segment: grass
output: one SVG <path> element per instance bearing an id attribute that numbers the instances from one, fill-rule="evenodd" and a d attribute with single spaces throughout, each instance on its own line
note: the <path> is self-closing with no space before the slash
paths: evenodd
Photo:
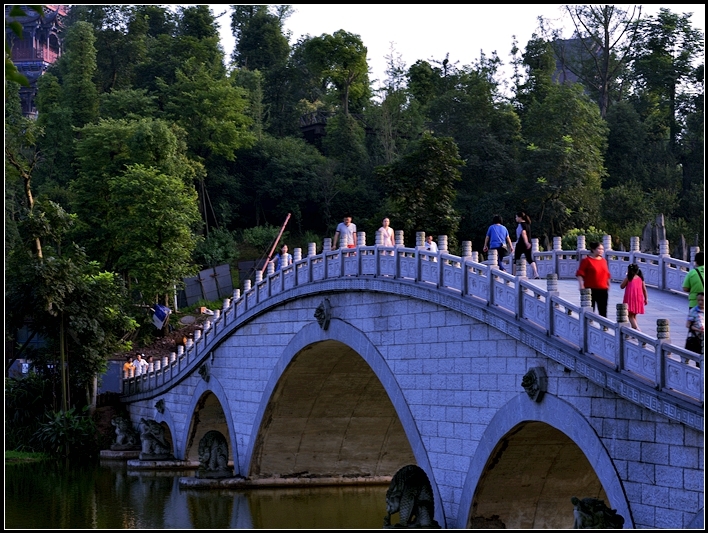
<path id="1" fill-rule="evenodd" d="M 48 459 L 48 456 L 46 454 L 35 452 L 24 452 L 5 450 L 5 464 L 30 463 L 35 462 L 39 462 Z"/>

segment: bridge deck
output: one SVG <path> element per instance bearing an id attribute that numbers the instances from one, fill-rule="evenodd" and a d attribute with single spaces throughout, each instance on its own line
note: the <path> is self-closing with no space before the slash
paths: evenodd
<path id="1" fill-rule="evenodd" d="M 645 308 L 645 315 L 638 315 L 638 322 L 642 331 L 649 335 L 656 336 L 656 319 L 670 319 L 670 336 L 672 344 L 684 346 L 687 335 L 685 324 L 688 313 L 688 295 L 665 291 L 654 288 L 648 287 L 648 304 Z M 574 279 L 562 279 L 557 282 L 560 297 L 576 305 L 580 305 L 578 282 Z M 624 291 L 618 282 L 613 282 L 609 291 L 608 319 L 616 320 L 616 304 L 622 303 Z M 529 280 L 540 288 L 546 289 L 546 280 Z"/>

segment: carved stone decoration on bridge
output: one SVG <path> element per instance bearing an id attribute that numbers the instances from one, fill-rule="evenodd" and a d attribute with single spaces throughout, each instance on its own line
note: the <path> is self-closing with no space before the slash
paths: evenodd
<path id="1" fill-rule="evenodd" d="M 625 521 L 625 519 L 614 510 L 607 507 L 603 500 L 594 498 L 588 498 L 580 499 L 574 496 L 570 499 L 574 507 L 574 529 L 622 529 Z"/>
<path id="2" fill-rule="evenodd" d="M 161 424 L 153 420 L 141 418 L 140 423 L 142 427 L 140 438 L 141 438 L 142 449 L 138 459 L 143 460 L 175 460 L 171 452 L 170 446 L 165 439 L 164 433 L 165 429 Z"/>
<path id="3" fill-rule="evenodd" d="M 210 379 L 210 374 L 209 367 L 205 362 L 204 364 L 200 366 L 198 372 L 204 381 L 208 383 Z"/>
<path id="4" fill-rule="evenodd" d="M 139 434 L 134 428 L 130 420 L 122 416 L 114 416 L 111 420 L 111 424 L 115 427 L 116 437 L 115 443 L 111 445 L 111 450 L 116 451 L 140 450 L 140 438 Z"/>
<path id="5" fill-rule="evenodd" d="M 228 463 L 228 445 L 225 437 L 219 431 L 211 430 L 204 435 L 200 441 L 198 451 L 200 464 L 196 474 L 196 478 L 211 479 L 217 479 L 233 477 L 233 469 L 229 468 Z"/>
<path id="6" fill-rule="evenodd" d="M 164 414 L 165 408 L 165 403 L 164 399 L 161 399 L 157 401 L 155 405 L 156 410 L 161 414 Z"/>
<path id="7" fill-rule="evenodd" d="M 416 465 L 407 465 L 398 470 L 392 479 L 386 494 L 387 514 L 384 518 L 384 528 L 400 527 L 419 528 L 441 528 L 434 518 L 434 497 L 431 484 L 425 471 Z M 399 520 L 397 524 L 391 526 L 391 515 L 399 512 Z"/>
<path id="8" fill-rule="evenodd" d="M 331 305 L 328 298 L 324 298 L 320 304 L 315 311 L 314 316 L 321 328 L 326 331 L 329 326 L 331 318 Z"/>
<path id="9" fill-rule="evenodd" d="M 543 367 L 533 367 L 523 376 L 521 384 L 531 400 L 537 402 L 541 401 L 547 389 L 547 376 Z"/>

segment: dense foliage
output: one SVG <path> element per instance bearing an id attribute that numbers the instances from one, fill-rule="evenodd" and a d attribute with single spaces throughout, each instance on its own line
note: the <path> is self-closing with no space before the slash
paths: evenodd
<path id="1" fill-rule="evenodd" d="M 416 231 L 447 234 L 452 245 L 468 239 L 478 251 L 494 213 L 509 219 L 520 208 L 531 214 L 535 235 L 543 243 L 554 236 L 587 232 L 610 233 L 624 246 L 660 213 L 665 216 L 671 241 L 684 234 L 690 245 L 704 245 L 704 94 L 703 35 L 691 27 L 689 17 L 663 9 L 653 18 L 609 7 L 577 6 L 570 11 L 579 33 L 562 48 L 552 32 L 542 27 L 522 51 L 513 43 L 515 79 L 501 80 L 497 54 L 462 67 L 450 57 L 417 61 L 408 68 L 391 52 L 387 79 L 376 89 L 369 83 L 366 42 L 343 29 L 331 34 L 301 36 L 292 44 L 283 27 L 291 6 L 230 5 L 236 47 L 231 58 L 224 58 L 215 19 L 208 6 L 72 6 L 62 56 L 38 82 L 36 122 L 20 116 L 16 83 L 6 82 L 6 270 L 7 338 L 28 319 L 47 340 L 47 360 L 67 356 L 68 382 L 84 390 L 110 354 L 124 350 L 149 305 L 169 302 L 182 278 L 221 261 L 248 259 L 270 247 L 274 233 L 290 212 L 289 245 L 329 238 L 346 211 L 361 230 L 372 237 L 384 216 L 411 241 Z M 257 235 L 259 227 L 267 228 L 268 242 L 247 243 L 242 236 Z M 514 90 L 509 97 L 501 88 L 510 83 Z"/>

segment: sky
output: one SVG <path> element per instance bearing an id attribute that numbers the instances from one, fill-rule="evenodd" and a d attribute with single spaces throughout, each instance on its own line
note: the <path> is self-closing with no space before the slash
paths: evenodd
<path id="1" fill-rule="evenodd" d="M 368 51 L 367 56 L 370 69 L 370 80 L 384 81 L 387 62 L 385 57 L 391 54 L 391 46 L 408 68 L 419 59 L 442 61 L 449 52 L 449 61 L 459 66 L 472 65 L 479 60 L 481 51 L 488 57 L 495 51 L 506 66 L 502 68 L 505 78 L 511 79 L 510 52 L 514 35 L 522 52 L 538 25 L 538 17 L 542 16 L 551 22 L 553 27 L 564 27 L 563 37 L 572 37 L 570 18 L 562 12 L 563 4 L 522 4 L 404 4 L 292 4 L 295 11 L 286 21 L 285 30 L 291 32 L 291 44 L 304 35 L 316 36 L 333 33 L 341 29 L 359 35 Z M 691 19 L 693 27 L 705 32 L 705 6 L 701 4 L 652 4 L 643 6 L 642 13 L 654 15 L 663 7 L 667 7 L 674 13 L 693 13 Z M 227 13 L 220 18 L 222 42 L 228 59 L 235 43 L 230 29 L 230 11 L 227 5 L 210 5 L 214 14 Z M 617 5 L 627 10 L 629 5 Z M 373 86 L 378 87 L 380 83 L 373 82 Z"/>

